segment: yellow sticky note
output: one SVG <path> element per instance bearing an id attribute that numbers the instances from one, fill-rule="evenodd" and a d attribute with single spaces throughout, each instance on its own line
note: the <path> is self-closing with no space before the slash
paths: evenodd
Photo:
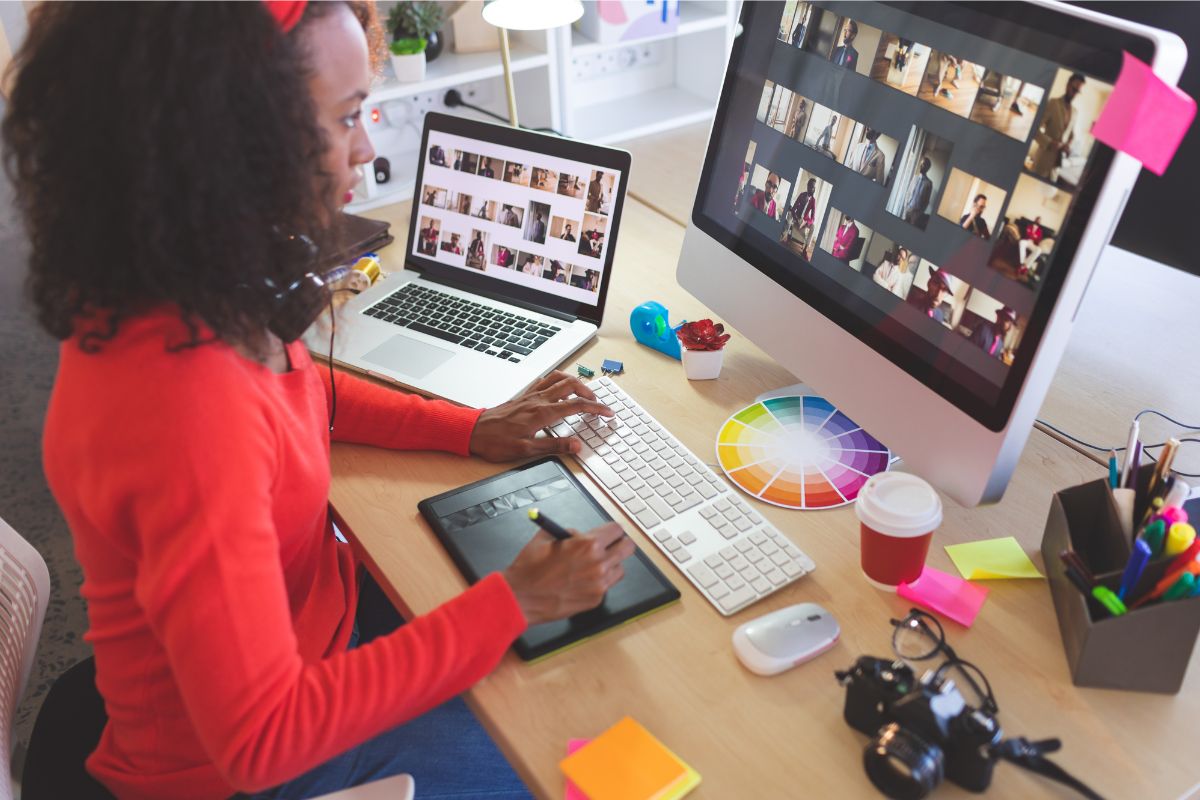
<path id="1" fill-rule="evenodd" d="M 568 779 L 591 800 L 670 800 L 681 797 L 699 784 L 699 775 L 632 718 L 627 717 L 561 761 L 560 767 Z"/>
<path id="2" fill-rule="evenodd" d="M 1043 577 L 1013 536 L 999 538 L 946 546 L 946 551 L 963 577 L 969 580 L 980 580 L 1026 578 L 1039 578 Z"/>

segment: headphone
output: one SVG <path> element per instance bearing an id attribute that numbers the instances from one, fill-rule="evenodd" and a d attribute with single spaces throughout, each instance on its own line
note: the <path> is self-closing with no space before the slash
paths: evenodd
<path id="1" fill-rule="evenodd" d="M 287 345 L 298 340 L 330 303 L 332 295 L 326 277 L 315 272 L 309 271 L 285 286 L 281 286 L 269 277 L 263 279 L 263 288 L 271 309 L 267 328 Z M 315 264 L 320 250 L 311 238 L 303 234 L 287 235 L 284 249 L 291 251 L 286 257 L 310 265 Z"/>
<path id="2" fill-rule="evenodd" d="M 269 330 L 285 343 L 289 344 L 299 339 L 329 304 L 332 294 L 326 281 L 314 272 L 308 272 L 283 288 L 269 278 L 264 278 L 264 285 L 272 308 L 268 323 Z"/>

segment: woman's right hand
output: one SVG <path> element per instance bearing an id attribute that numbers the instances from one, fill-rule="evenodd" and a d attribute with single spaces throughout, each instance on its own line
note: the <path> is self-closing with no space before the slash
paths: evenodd
<path id="1" fill-rule="evenodd" d="M 601 603 L 606 591 L 624 576 L 622 562 L 635 552 L 635 545 L 618 524 L 611 522 L 584 533 L 573 530 L 571 539 L 559 541 L 540 529 L 503 573 L 510 586 L 528 624 L 533 625 L 564 618 L 595 607 Z"/>

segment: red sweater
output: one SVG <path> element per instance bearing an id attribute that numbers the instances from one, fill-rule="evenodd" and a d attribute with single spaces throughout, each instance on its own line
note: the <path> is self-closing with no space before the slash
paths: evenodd
<path id="1" fill-rule="evenodd" d="M 161 311 L 125 323 L 99 354 L 83 353 L 74 339 L 64 343 L 45 428 L 44 464 L 49 483 L 73 533 L 77 559 L 81 563 L 99 686 L 110 720 L 87 766 L 92 774 L 121 798 L 219 798 L 280 784 L 460 693 L 491 671 L 526 623 L 507 583 L 497 574 L 372 644 L 347 652 L 357 592 L 353 554 L 333 538 L 327 511 L 329 482 L 328 379 L 298 342 L 287 348 L 294 370 L 277 375 L 219 343 L 168 353 L 163 345 L 187 339 L 177 315 Z M 401 449 L 441 449 L 465 455 L 478 411 L 419 398 L 339 375 L 335 439 Z"/>

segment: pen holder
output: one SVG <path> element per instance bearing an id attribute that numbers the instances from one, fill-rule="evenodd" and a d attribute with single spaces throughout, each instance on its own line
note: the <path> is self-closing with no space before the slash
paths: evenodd
<path id="1" fill-rule="evenodd" d="M 1075 550 L 1092 571 L 1099 584 L 1117 591 L 1132 544 L 1123 534 L 1105 479 L 1059 491 L 1052 500 L 1041 549 L 1069 668 L 1075 685 L 1173 694 L 1180 691 L 1200 628 L 1200 598 L 1151 603 L 1120 616 L 1112 616 L 1094 598 L 1085 597 L 1068 579 L 1058 553 L 1067 548 Z M 1161 558 L 1149 563 L 1130 597 L 1137 597 L 1155 585 L 1163 576 L 1171 559 Z M 1143 483 L 1149 479 L 1149 466 L 1138 476 Z"/>

